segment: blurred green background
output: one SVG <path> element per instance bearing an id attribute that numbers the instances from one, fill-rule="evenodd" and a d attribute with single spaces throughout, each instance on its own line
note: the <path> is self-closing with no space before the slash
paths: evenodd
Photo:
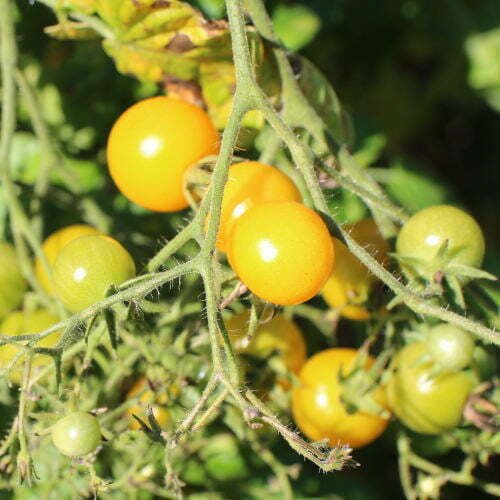
<path id="1" fill-rule="evenodd" d="M 452 202 L 462 205 L 476 217 L 485 231 L 488 246 L 486 268 L 500 274 L 499 194 L 500 190 L 500 11 L 498 0 L 379 0 L 309 0 L 303 3 L 271 0 L 266 3 L 278 32 L 287 46 L 311 59 L 328 77 L 352 117 L 356 134 L 355 150 L 375 168 L 374 172 L 396 200 L 414 210 L 431 203 Z M 105 178 L 103 149 L 110 126 L 123 109 L 135 100 L 153 94 L 157 89 L 117 73 L 112 62 L 103 52 L 98 41 L 64 42 L 51 39 L 43 34 L 43 28 L 55 20 L 44 6 L 18 2 L 18 37 L 23 62 L 41 86 L 44 110 L 67 158 L 68 168 L 73 169 L 87 192 L 96 198 L 104 208 L 112 202 L 115 214 L 121 212 L 123 200 L 109 196 L 115 189 Z M 354 453 L 362 467 L 337 474 L 320 475 L 314 467 L 304 463 L 296 489 L 306 498 L 337 498 L 331 491 L 349 500 L 401 498 L 393 438 L 389 431 L 376 445 Z M 17 133 L 14 154 L 14 163 L 20 181 L 31 185 L 39 158 L 37 146 L 26 121 L 26 131 Z M 210 17 L 223 16 L 223 2 L 219 0 L 192 0 Z M 483 498 L 478 491 L 447 487 L 445 498 Z M 114 217 L 114 233 L 126 232 L 128 209 L 122 219 Z M 149 225 L 143 225 L 154 240 L 159 220 L 151 217 Z M 291 463 L 296 459 L 285 446 L 279 453 Z M 51 209 L 54 213 L 66 202 L 55 197 Z M 71 214 L 57 213 L 57 226 L 61 226 Z M 454 466 L 456 457 L 450 456 L 449 465 Z M 146 246 L 148 239 L 135 242 Z"/>

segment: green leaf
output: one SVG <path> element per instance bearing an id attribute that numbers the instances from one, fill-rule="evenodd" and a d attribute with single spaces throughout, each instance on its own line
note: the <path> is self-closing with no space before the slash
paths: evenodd
<path id="1" fill-rule="evenodd" d="M 310 61 L 303 57 L 297 58 L 300 63 L 300 72 L 298 78 L 299 86 L 311 105 L 323 120 L 325 127 L 331 135 L 335 141 L 341 144 L 350 144 L 352 141 L 352 132 L 350 128 L 350 122 L 347 116 L 343 110 L 340 102 L 333 88 L 328 80 Z"/>
<path id="2" fill-rule="evenodd" d="M 83 40 L 94 39 L 99 37 L 98 33 L 92 29 L 87 27 L 84 23 L 66 21 L 58 24 L 46 27 L 44 31 L 46 34 L 54 38 L 64 40 L 68 39 L 77 40 Z"/>
<path id="3" fill-rule="evenodd" d="M 468 80 L 471 87 L 481 92 L 484 98 L 493 109 L 500 112 L 500 27 L 489 31 L 472 35 L 466 40 L 465 46 L 465 50 L 469 60 L 469 69 Z"/>
<path id="4" fill-rule="evenodd" d="M 272 15 L 272 19 L 276 33 L 286 48 L 293 51 L 297 51 L 311 43 L 321 28 L 321 21 L 319 17 L 315 12 L 305 5 L 299 4 L 293 4 L 291 5 L 278 5 Z"/>
<path id="5" fill-rule="evenodd" d="M 328 207 L 334 213 L 336 221 L 337 221 L 341 224 L 353 224 L 366 217 L 368 211 L 366 206 L 359 197 L 346 189 L 342 188 L 338 188 L 326 191 Z"/>
<path id="6" fill-rule="evenodd" d="M 367 167 L 373 164 L 380 156 L 387 143 L 387 139 L 385 135 L 380 133 L 376 133 L 365 138 L 362 143 L 360 148 L 353 155 L 359 165 L 363 167 Z"/>
<path id="7" fill-rule="evenodd" d="M 421 171 L 411 170 L 403 166 L 402 162 L 398 161 L 392 165 L 387 174 L 387 190 L 392 197 L 400 204 L 411 212 L 416 212 L 426 207 L 445 203 L 449 197 L 448 189 L 441 183 Z"/>

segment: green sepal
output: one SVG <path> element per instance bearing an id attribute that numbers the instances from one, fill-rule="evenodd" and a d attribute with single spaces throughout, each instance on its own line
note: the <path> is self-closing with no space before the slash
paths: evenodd
<path id="1" fill-rule="evenodd" d="M 452 264 L 447 267 L 447 272 L 452 273 L 453 275 L 466 277 L 476 279 L 484 279 L 492 281 L 498 281 L 498 277 L 484 270 L 473 267 L 460 264 Z"/>

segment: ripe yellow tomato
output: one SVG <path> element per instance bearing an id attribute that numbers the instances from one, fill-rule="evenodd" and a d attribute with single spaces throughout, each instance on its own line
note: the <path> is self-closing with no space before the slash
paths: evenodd
<path id="1" fill-rule="evenodd" d="M 273 201 L 301 201 L 300 193 L 294 183 L 281 171 L 274 167 L 257 162 L 248 161 L 232 165 L 229 169 L 227 182 L 224 189 L 221 211 L 220 226 L 217 243 L 217 247 L 223 251 L 227 251 L 230 234 L 236 220 L 240 217 L 251 207 L 262 202 Z"/>
<path id="2" fill-rule="evenodd" d="M 201 158 L 218 152 L 219 140 L 218 134 L 207 113 L 198 107 L 176 98 L 160 96 L 142 100 L 129 108 L 116 120 L 109 137 L 107 147 L 107 160 L 111 176 L 123 195 L 138 205 L 158 212 L 172 212 L 186 208 L 188 204 L 183 193 L 183 177 L 186 169 Z"/>
<path id="3" fill-rule="evenodd" d="M 270 355 L 275 351 L 279 352 L 285 364 L 289 370 L 296 373 L 301 368 L 305 361 L 306 357 L 306 348 L 303 336 L 296 324 L 279 314 L 269 321 L 259 325 L 250 342 L 246 345 L 245 340 L 247 332 L 250 315 L 248 310 L 231 317 L 225 324 L 234 347 L 237 352 L 246 353 L 258 357 L 266 357 Z"/>
<path id="4" fill-rule="evenodd" d="M 267 301 L 281 305 L 290 305 L 302 303 L 310 299 L 322 289 L 331 272 L 334 260 L 333 244 L 326 225 L 316 212 L 296 202 L 281 202 L 264 203 L 253 206 L 235 222 L 228 251 L 228 259 L 234 271 L 245 285 L 257 296 Z"/>
<path id="5" fill-rule="evenodd" d="M 294 388 L 292 398 L 292 411 L 295 422 L 304 434 L 310 439 L 316 441 L 328 438 L 331 447 L 341 443 L 356 448 L 363 447 L 378 438 L 384 431 L 388 424 L 388 420 L 375 415 L 359 412 L 348 414 L 340 399 L 341 389 L 338 379 L 339 373 L 346 375 L 352 370 L 357 353 L 355 349 L 339 348 L 333 348 L 318 353 L 309 359 L 299 373 L 300 385 Z M 373 394 L 376 399 L 383 400 L 383 390 L 379 389 Z M 370 357 L 369 364 L 374 361 Z"/>
<path id="6" fill-rule="evenodd" d="M 14 246 L 8 243 L 0 241 L 0 319 L 20 305 L 27 287 L 27 284 L 22 274 L 19 264 Z"/>
<path id="7" fill-rule="evenodd" d="M 137 430 L 141 428 L 140 424 L 133 418 L 133 414 L 137 416 L 147 424 L 148 422 L 146 407 L 151 406 L 154 415 L 160 427 L 164 428 L 170 418 L 169 413 L 165 406 L 168 402 L 168 397 L 166 393 L 155 394 L 151 389 L 146 378 L 142 377 L 136 381 L 127 394 L 127 399 L 139 397 L 137 404 L 132 406 L 127 409 L 127 414 L 130 418 L 129 429 Z"/>
<path id="8" fill-rule="evenodd" d="M 338 310 L 343 317 L 354 320 L 365 320 L 369 319 L 370 315 L 369 311 L 363 305 L 367 300 L 371 285 L 371 280 L 370 275 L 367 269 L 348 249 L 340 240 L 333 238 L 335 251 L 335 262 L 333 272 L 322 291 L 322 296 L 330 307 Z"/>
<path id="9" fill-rule="evenodd" d="M 4 320 L 0 326 L 0 335 L 13 336 L 40 333 L 58 322 L 59 318 L 47 310 L 42 309 L 30 312 L 26 312 L 16 311 L 9 314 Z M 0 368 L 5 368 L 19 352 L 22 348 L 12 344 L 8 345 L 0 346 Z M 21 356 L 9 373 L 10 380 L 15 383 L 20 383 L 23 373 L 25 356 Z M 52 362 L 51 357 L 43 354 L 35 354 L 32 363 L 32 372 L 35 372 L 41 368 Z M 62 332 L 58 331 L 49 335 L 37 343 L 37 347 L 53 347 L 58 341 Z"/>
<path id="10" fill-rule="evenodd" d="M 364 219 L 352 225 L 345 226 L 345 228 L 353 239 L 362 246 L 375 258 L 382 264 L 386 262 L 389 249 L 389 245 L 380 232 L 376 223 L 373 219 Z"/>
<path id="11" fill-rule="evenodd" d="M 95 227 L 82 224 L 78 224 L 65 227 L 54 232 L 43 242 L 42 249 L 46 258 L 48 265 L 52 267 L 60 251 L 70 242 L 81 236 L 96 234 L 101 234 Z M 47 293 L 53 294 L 53 285 L 40 259 L 36 258 L 35 263 L 35 273 L 38 281 Z"/>
<path id="12" fill-rule="evenodd" d="M 364 305 L 376 278 L 368 270 L 349 250 L 340 240 L 333 238 L 335 250 L 335 261 L 333 271 L 322 292 L 323 297 L 329 306 L 338 310 L 342 316 L 352 320 L 358 320 L 363 321 L 369 319 L 370 313 Z M 380 262 L 384 265 L 389 249 L 388 244 L 379 232 L 375 222 L 371 219 L 366 219 L 345 228 L 356 241 L 364 247 Z"/>

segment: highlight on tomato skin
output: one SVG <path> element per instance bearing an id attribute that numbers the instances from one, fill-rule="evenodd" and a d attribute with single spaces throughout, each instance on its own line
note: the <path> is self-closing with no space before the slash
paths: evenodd
<path id="1" fill-rule="evenodd" d="M 99 423 L 96 417 L 86 412 L 78 411 L 67 414 L 56 422 L 52 428 L 51 434 L 53 443 L 60 453 L 69 457 L 79 457 L 91 453 L 98 447 L 101 442 L 101 431 Z"/>
<path id="2" fill-rule="evenodd" d="M 77 224 L 64 227 L 54 232 L 47 237 L 42 244 L 42 250 L 48 265 L 52 267 L 58 255 L 65 246 L 72 241 L 81 236 L 96 234 L 102 234 L 99 230 L 91 226 L 83 224 Z M 54 295 L 52 279 L 48 274 L 40 258 L 37 257 L 34 263 L 37 280 L 47 293 Z"/>
<path id="3" fill-rule="evenodd" d="M 253 161 L 244 161 L 230 166 L 228 172 L 228 178 L 225 185 L 221 208 L 220 224 L 216 248 L 227 253 L 232 230 L 237 219 L 243 215 L 248 209 L 257 204 L 270 201 L 292 201 L 301 202 L 301 195 L 293 181 L 276 167 Z"/>
<path id="4" fill-rule="evenodd" d="M 117 286 L 134 277 L 136 270 L 134 261 L 128 252 L 122 245 L 112 238 L 104 235 L 87 235 L 76 239 L 65 246 L 58 256 L 53 267 L 53 281 L 56 294 L 66 308 L 73 312 L 78 312 L 105 298 L 107 292 L 112 285 Z"/>
<path id="5" fill-rule="evenodd" d="M 421 210 L 412 216 L 404 225 L 398 235 L 396 242 L 396 249 L 399 256 L 411 260 L 411 266 L 405 260 L 401 260 L 401 267 L 408 276 L 412 277 L 415 273 L 431 281 L 438 270 L 446 273 L 449 264 L 462 265 L 478 268 L 482 266 L 485 250 L 485 242 L 483 233 L 479 225 L 472 216 L 460 209 L 450 205 L 436 205 Z M 470 279 L 465 276 L 457 276 L 463 285 Z M 443 257 L 438 257 L 438 251 L 443 251 L 443 245 L 447 245 Z"/>
<path id="6" fill-rule="evenodd" d="M 389 406 L 395 415 L 405 426 L 418 433 L 432 435 L 439 435 L 455 428 L 461 423 L 463 408 L 470 393 L 479 380 L 473 370 L 457 371 L 442 370 L 433 362 L 429 354 L 427 345 L 422 342 L 413 342 L 400 350 L 393 362 L 393 371 L 387 385 L 387 393 Z"/>
<path id="7" fill-rule="evenodd" d="M 317 353 L 307 360 L 298 375 L 299 381 L 298 385 L 294 387 L 292 395 L 292 414 L 295 422 L 304 435 L 313 441 L 327 439 L 331 447 L 342 443 L 357 449 L 369 444 L 376 440 L 387 428 L 389 420 L 380 416 L 359 411 L 352 413 L 348 413 L 341 400 L 341 386 L 338 378 L 341 373 L 344 377 L 352 371 L 358 353 L 355 349 L 347 348 L 331 348 Z M 373 397 L 377 400 L 385 402 L 385 396 L 383 388 L 379 387 L 373 391 Z M 366 369 L 373 363 L 374 359 L 368 358 Z"/>
<path id="8" fill-rule="evenodd" d="M 199 107 L 174 97 L 158 96 L 140 101 L 130 107 L 117 119 L 110 132 L 107 145 L 107 160 L 110 174 L 118 188 L 125 197 L 140 206 L 157 212 L 173 212 L 187 208 L 188 204 L 183 191 L 183 179 L 185 170 L 205 156 L 217 154 L 219 147 L 219 136 L 207 113 Z"/>
<path id="9" fill-rule="evenodd" d="M 321 293 L 328 305 L 339 312 L 340 316 L 356 321 L 365 321 L 369 319 L 371 314 L 367 306 L 369 295 L 377 278 L 353 255 L 344 243 L 337 238 L 333 238 L 335 250 L 335 261 L 332 273 Z M 382 264 L 386 264 L 389 245 L 382 235 L 373 219 L 364 219 L 352 225 L 346 225 L 344 228 L 356 242 L 362 246 L 376 259 Z"/>
<path id="10" fill-rule="evenodd" d="M 247 286 L 249 290 L 262 299 L 278 305 L 294 305 L 307 301 L 320 292 L 330 275 L 334 260 L 334 249 L 328 229 L 319 215 L 311 209 L 296 202 L 282 201 L 261 203 L 252 207 L 236 221 L 231 235 L 228 259 L 231 266 L 242 282 Z"/>

